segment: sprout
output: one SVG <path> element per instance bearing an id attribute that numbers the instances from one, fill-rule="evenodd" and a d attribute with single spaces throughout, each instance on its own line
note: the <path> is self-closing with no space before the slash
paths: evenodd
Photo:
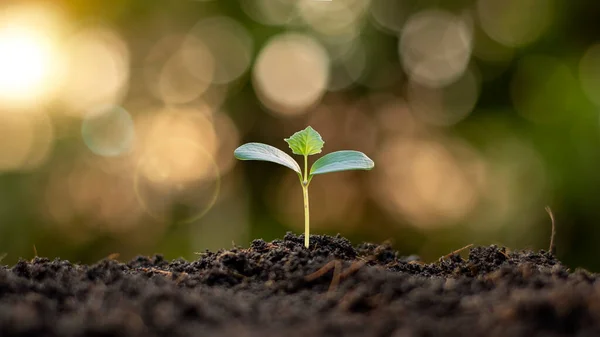
<path id="1" fill-rule="evenodd" d="M 248 143 L 239 147 L 234 151 L 234 155 L 237 159 L 244 160 L 256 160 L 273 162 L 287 167 L 295 171 L 299 177 L 303 192 L 305 220 L 305 246 L 309 248 L 309 240 L 310 226 L 308 188 L 312 180 L 313 176 L 326 173 L 351 170 L 371 170 L 374 166 L 374 162 L 363 153 L 358 151 L 347 150 L 330 153 L 320 158 L 314 162 L 309 172 L 308 169 L 308 156 L 320 153 L 323 147 L 324 142 L 319 133 L 309 126 L 307 128 L 294 134 L 289 138 L 284 139 L 288 144 L 293 153 L 304 157 L 304 170 L 301 169 L 299 164 L 290 156 L 284 152 L 272 146 L 260 143 Z"/>

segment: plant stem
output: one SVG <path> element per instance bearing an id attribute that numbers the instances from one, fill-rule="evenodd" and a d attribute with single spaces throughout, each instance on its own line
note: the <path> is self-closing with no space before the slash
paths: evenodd
<path id="1" fill-rule="evenodd" d="M 304 178 L 302 182 L 303 196 L 304 204 L 305 226 L 305 247 L 308 248 L 309 246 L 310 224 L 309 204 L 308 191 L 308 165 L 307 160 L 308 156 L 304 154 Z"/>
<path id="2" fill-rule="evenodd" d="M 305 221 L 305 236 L 304 240 L 305 246 L 307 249 L 309 246 L 309 238 L 310 232 L 309 234 L 310 229 L 309 222 L 309 207 L 308 190 L 308 186 L 303 186 L 304 207 Z"/>

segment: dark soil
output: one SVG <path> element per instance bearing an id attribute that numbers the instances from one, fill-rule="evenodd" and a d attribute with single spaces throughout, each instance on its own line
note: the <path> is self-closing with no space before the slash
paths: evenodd
<path id="1" fill-rule="evenodd" d="M 597 275 L 580 270 L 571 272 L 547 252 L 508 252 L 496 246 L 471 248 L 467 261 L 456 255 L 450 255 L 433 264 L 424 264 L 415 257 L 401 257 L 388 246 L 367 244 L 354 247 L 343 237 L 311 236 L 311 249 L 303 248 L 303 236 L 288 235 L 271 243 L 256 239 L 248 249 L 236 249 L 202 253 L 197 261 L 189 262 L 182 260 L 166 261 L 161 256 L 141 257 L 125 264 L 112 260 L 104 260 L 92 266 L 73 264 L 67 261 L 38 258 L 0 269 L 0 336 L 286 336 L 397 336 L 600 336 L 600 285 Z"/>

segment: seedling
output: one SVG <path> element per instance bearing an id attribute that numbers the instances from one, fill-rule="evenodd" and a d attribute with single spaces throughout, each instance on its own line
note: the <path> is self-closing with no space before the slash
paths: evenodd
<path id="1" fill-rule="evenodd" d="M 289 138 L 284 139 L 288 144 L 293 153 L 304 157 L 304 170 L 301 169 L 299 164 L 289 155 L 282 151 L 272 146 L 260 143 L 248 143 L 239 147 L 234 151 L 234 155 L 237 159 L 244 160 L 252 160 L 267 161 L 279 164 L 289 168 L 296 172 L 299 177 L 303 192 L 305 223 L 305 246 L 309 248 L 310 220 L 308 188 L 314 176 L 326 173 L 353 170 L 371 170 L 374 166 L 374 162 L 363 153 L 358 151 L 346 150 L 330 153 L 320 158 L 314 162 L 309 172 L 308 169 L 308 156 L 321 153 L 324 143 L 320 134 L 309 125 L 306 129 L 296 132 Z"/>

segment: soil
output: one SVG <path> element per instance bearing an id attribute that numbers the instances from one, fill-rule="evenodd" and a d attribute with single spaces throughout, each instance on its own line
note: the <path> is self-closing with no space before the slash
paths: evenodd
<path id="1" fill-rule="evenodd" d="M 0 336 L 237 336 L 395 336 L 600 336 L 600 283 L 597 275 L 582 270 L 570 271 L 549 253 L 528 251 L 510 252 L 497 246 L 471 248 L 466 260 L 453 253 L 432 264 L 424 264 L 416 256 L 401 257 L 388 245 L 363 244 L 355 247 L 341 236 L 312 236 L 310 250 L 303 247 L 303 236 L 288 234 L 283 239 L 270 242 L 255 240 L 250 247 L 202 253 L 197 261 L 167 260 L 160 256 L 139 257 L 127 263 L 107 259 L 93 265 L 72 264 L 68 261 L 37 258 L 0 269 Z"/>

